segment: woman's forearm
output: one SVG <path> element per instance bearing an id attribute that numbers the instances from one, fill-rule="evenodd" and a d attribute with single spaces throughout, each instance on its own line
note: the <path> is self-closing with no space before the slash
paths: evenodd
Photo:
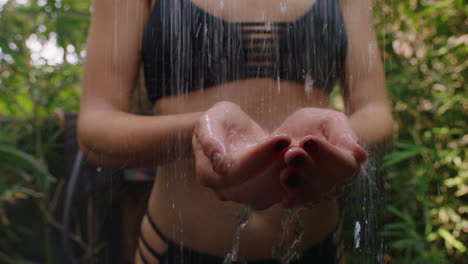
<path id="1" fill-rule="evenodd" d="M 381 143 L 391 136 L 393 124 L 393 120 L 391 112 L 390 107 L 385 104 L 371 103 L 353 113 L 349 116 L 350 124 L 357 136 L 360 143 L 368 146 L 377 144 Z"/>
<path id="2" fill-rule="evenodd" d="M 143 167 L 152 167 L 170 162 L 174 160 L 191 157 L 192 153 L 191 143 L 193 131 L 202 112 L 164 116 L 141 116 L 120 111 L 119 110 L 107 110 L 80 111 L 78 123 L 78 140 L 80 148 L 91 162 L 98 166 L 120 168 Z"/>

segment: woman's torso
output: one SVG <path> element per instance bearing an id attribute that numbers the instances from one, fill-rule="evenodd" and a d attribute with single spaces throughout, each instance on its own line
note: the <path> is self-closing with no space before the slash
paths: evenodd
<path id="1" fill-rule="evenodd" d="M 217 255 L 224 255 L 231 249 L 237 218 L 243 206 L 235 203 L 218 201 L 211 190 L 201 186 L 195 181 L 193 160 L 181 160 L 158 168 L 157 179 L 149 200 L 149 211 L 164 234 L 171 239 L 195 249 Z M 217 102 L 225 100 L 236 103 L 262 126 L 270 131 L 279 125 L 289 114 L 303 107 L 328 107 L 328 90 L 318 87 L 316 82 L 289 80 L 264 76 L 258 76 L 243 79 L 230 79 L 212 86 L 181 93 L 177 92 L 160 98 L 155 102 L 155 113 L 163 115 L 201 111 L 206 110 Z M 269 0 L 258 1 L 244 0 L 232 1 L 224 0 L 224 8 L 219 7 L 220 0 L 192 0 L 197 7 L 207 11 L 212 16 L 228 21 L 294 21 L 303 16 L 305 10 L 310 10 L 315 1 L 275 1 L 276 7 Z M 254 213 L 245 229 L 241 232 L 240 255 L 248 259 L 260 259 L 271 258 L 271 249 L 279 244 L 280 221 L 284 211 L 281 207 L 275 206 L 267 210 Z M 338 207 L 336 201 L 327 201 L 312 209 L 305 209 L 300 212 L 304 223 L 304 234 L 302 248 L 310 247 L 321 241 L 336 227 L 338 216 Z M 142 231 L 159 252 L 164 251 L 164 246 L 151 229 L 147 220 L 142 222 Z M 268 6 L 259 18 L 257 6 Z M 286 3 L 286 12 L 282 3 Z"/>

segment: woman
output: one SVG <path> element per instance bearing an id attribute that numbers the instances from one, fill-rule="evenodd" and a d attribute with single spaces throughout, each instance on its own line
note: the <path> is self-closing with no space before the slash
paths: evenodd
<path id="1" fill-rule="evenodd" d="M 104 167 L 158 167 L 158 176 L 148 203 L 148 211 L 142 221 L 139 246 L 134 263 L 220 263 L 231 248 L 238 215 L 247 203 L 256 210 L 240 235 L 239 255 L 250 262 L 270 263 L 272 249 L 280 243 L 281 220 L 285 207 L 298 207 L 304 227 L 303 237 L 296 249 L 305 253 L 302 262 L 333 263 L 340 258 L 331 237 L 338 224 L 338 204 L 336 199 L 344 185 L 354 179 L 367 154 L 358 144 L 367 145 L 378 143 L 391 133 L 392 119 L 385 88 L 383 71 L 372 24 L 371 0 L 151 0 L 101 0 L 94 3 L 92 26 L 89 36 L 78 131 L 81 148 L 91 161 Z M 155 116 L 138 116 L 130 113 L 133 89 L 141 60 L 144 66 L 146 84 L 150 98 L 154 103 Z M 327 109 L 330 91 L 337 80 L 341 81 L 347 116 Z"/>

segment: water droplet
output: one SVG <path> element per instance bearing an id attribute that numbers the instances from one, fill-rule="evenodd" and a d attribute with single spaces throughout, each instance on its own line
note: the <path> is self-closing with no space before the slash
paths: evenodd
<path id="1" fill-rule="evenodd" d="M 281 90 L 281 85 L 280 78 L 278 75 L 277 80 L 277 93 L 280 94 Z"/>
<path id="2" fill-rule="evenodd" d="M 305 92 L 306 93 L 308 97 L 309 96 L 312 94 L 313 90 L 314 81 L 310 73 L 307 73 L 305 77 L 305 82 L 304 86 Z"/>
<path id="3" fill-rule="evenodd" d="M 281 10 L 283 13 L 287 11 L 287 5 L 285 1 L 283 0 L 280 2 L 280 6 Z"/>
<path id="4" fill-rule="evenodd" d="M 360 236 L 361 226 L 359 222 L 360 221 L 356 221 L 354 231 L 354 239 L 355 247 L 356 249 L 360 247 Z"/>

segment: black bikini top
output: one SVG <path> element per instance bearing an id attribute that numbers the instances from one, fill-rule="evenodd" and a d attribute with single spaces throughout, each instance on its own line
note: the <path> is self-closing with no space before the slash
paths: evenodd
<path id="1" fill-rule="evenodd" d="M 337 0 L 317 0 L 313 7 L 300 18 L 292 22 L 227 22 L 204 11 L 189 0 L 157 0 L 144 33 L 142 54 L 146 86 L 150 100 L 154 102 L 159 98 L 170 95 L 186 93 L 231 81 L 249 78 L 269 78 L 294 81 L 302 83 L 308 82 L 314 87 L 329 92 L 343 72 L 347 49 L 347 40 L 344 22 Z"/>

